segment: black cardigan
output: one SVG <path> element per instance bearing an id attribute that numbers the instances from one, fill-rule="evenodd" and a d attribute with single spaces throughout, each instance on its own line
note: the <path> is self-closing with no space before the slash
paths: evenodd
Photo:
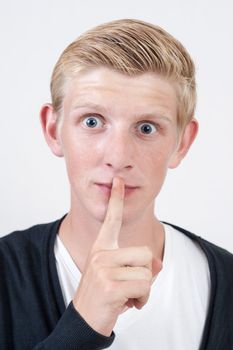
<path id="1" fill-rule="evenodd" d="M 63 218 L 52 223 L 37 225 L 23 231 L 14 232 L 0 239 L 0 350 L 29 350 L 50 349 L 59 350 L 84 349 L 82 350 L 103 349 L 109 347 L 113 341 L 115 336 L 114 331 L 110 337 L 106 337 L 94 331 L 82 318 L 74 308 L 72 301 L 66 310 L 56 269 L 54 250 L 54 242 Z M 208 258 L 211 280 L 211 292 L 210 303 L 201 346 L 199 350 L 233 350 L 233 255 L 227 251 L 214 245 L 199 237 L 177 226 L 171 225 L 185 235 L 199 243 Z"/>

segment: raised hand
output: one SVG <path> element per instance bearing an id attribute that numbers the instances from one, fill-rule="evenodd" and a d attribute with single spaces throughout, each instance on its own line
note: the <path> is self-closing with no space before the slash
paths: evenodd
<path id="1" fill-rule="evenodd" d="M 113 183 L 106 216 L 103 224 L 89 254 L 84 272 L 81 279 L 79 287 L 73 300 L 74 306 L 80 314 L 91 327 L 98 332 L 109 337 L 111 333 L 119 315 L 125 308 L 134 306 L 139 309 L 143 307 L 148 300 L 150 291 L 153 274 L 157 274 L 161 268 L 161 262 L 153 258 L 152 253 L 148 247 L 139 247 L 119 248 L 118 241 L 122 223 L 124 204 L 124 183 L 121 178 L 115 177 Z"/>

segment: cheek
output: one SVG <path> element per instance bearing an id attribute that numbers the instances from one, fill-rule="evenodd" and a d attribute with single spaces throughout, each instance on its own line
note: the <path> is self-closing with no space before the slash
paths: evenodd
<path id="1" fill-rule="evenodd" d="M 144 157 L 142 158 L 143 160 L 143 168 L 148 170 L 149 173 L 154 176 L 158 176 L 159 174 L 163 174 L 166 170 L 168 166 L 168 164 L 170 157 L 168 153 L 163 150 L 160 150 L 159 148 L 159 150 L 152 152 L 145 153 Z"/>
<path id="2" fill-rule="evenodd" d="M 149 197 L 154 199 L 159 193 L 166 177 L 169 162 L 171 154 L 171 149 L 170 151 L 165 147 L 160 147 L 152 151 L 154 152 L 149 152 L 145 153 L 144 159 L 141 163 L 141 167 L 140 171 L 144 173 L 145 179 L 147 185 Z"/>
<path id="3" fill-rule="evenodd" d="M 96 159 L 96 154 L 95 149 L 91 143 L 78 137 L 72 137 L 69 133 L 69 135 L 63 138 L 63 152 L 66 164 L 67 171 L 70 182 L 77 182 L 78 179 L 82 181 L 85 175 L 91 168 L 95 167 Z"/>
<path id="4" fill-rule="evenodd" d="M 70 175 L 77 178 L 79 177 L 80 178 L 94 167 L 95 167 L 96 158 L 94 153 L 93 153 L 92 149 L 84 147 L 79 146 L 81 147 L 73 148 L 70 153 L 66 154 L 65 157 L 67 168 L 68 171 Z"/>

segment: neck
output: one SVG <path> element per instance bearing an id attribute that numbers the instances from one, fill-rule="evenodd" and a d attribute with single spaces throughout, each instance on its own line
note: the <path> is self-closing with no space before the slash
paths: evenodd
<path id="1" fill-rule="evenodd" d="M 101 227 L 102 222 L 98 221 L 93 218 L 92 219 L 87 215 L 77 215 L 78 211 L 70 209 L 70 211 L 61 224 L 59 231 L 59 236 L 63 243 L 65 245 L 71 256 L 81 272 L 83 272 L 88 255 Z M 164 242 L 164 233 L 163 226 L 153 214 L 153 209 L 151 209 L 141 215 L 139 219 L 126 223 L 123 222 L 118 242 L 119 248 L 123 248 L 133 246 L 148 246 L 151 250 L 154 256 L 162 261 Z"/>

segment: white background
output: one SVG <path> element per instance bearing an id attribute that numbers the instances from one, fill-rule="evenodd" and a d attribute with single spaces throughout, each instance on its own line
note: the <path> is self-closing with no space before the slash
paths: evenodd
<path id="1" fill-rule="evenodd" d="M 69 210 L 69 187 L 65 171 L 64 160 L 53 156 L 44 141 L 39 122 L 39 110 L 42 103 L 50 101 L 49 82 L 52 69 L 61 51 L 83 31 L 103 22 L 121 18 L 137 18 L 160 25 L 183 42 L 193 57 L 197 66 L 198 104 L 196 115 L 200 123 L 199 135 L 189 154 L 178 169 L 170 170 L 165 184 L 157 203 L 159 218 L 180 225 L 233 252 L 233 138 L 233 98 L 232 94 L 233 76 L 233 9 L 231 0 L 216 1 L 212 0 L 137 1 L 131 0 L 106 1 L 42 0 L 38 1 L 28 0 L 15 1 L 9 0 L 0 4 L 0 77 L 1 81 L 0 152 L 1 179 L 0 184 L 0 236 L 13 230 L 25 228 L 34 224 L 56 220 Z"/>

